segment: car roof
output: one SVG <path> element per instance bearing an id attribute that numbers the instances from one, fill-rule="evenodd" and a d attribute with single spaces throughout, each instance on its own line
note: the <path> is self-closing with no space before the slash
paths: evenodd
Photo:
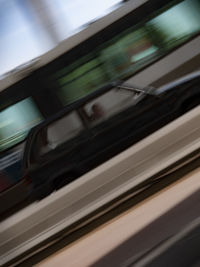
<path id="1" fill-rule="evenodd" d="M 198 70 L 196 71 L 191 73 L 181 77 L 182 78 L 179 78 L 162 86 L 158 89 L 157 89 L 155 93 L 158 94 L 160 94 L 171 89 L 175 88 L 177 86 L 185 83 L 195 79 L 198 78 L 200 78 L 200 70 Z"/>

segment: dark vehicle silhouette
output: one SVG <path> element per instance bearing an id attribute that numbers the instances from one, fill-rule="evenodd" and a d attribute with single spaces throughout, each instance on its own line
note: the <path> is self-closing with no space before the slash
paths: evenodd
<path id="1" fill-rule="evenodd" d="M 24 174 L 22 164 L 22 159 L 25 140 L 17 144 L 3 152 L 0 156 L 0 214 L 11 208 L 16 204 L 21 202 L 28 197 L 30 192 L 26 179 L 23 178 Z"/>
<path id="2" fill-rule="evenodd" d="M 23 162 L 25 173 L 25 178 L 31 183 L 32 187 L 31 195 L 35 198 L 43 198 L 51 192 L 76 179 L 82 175 L 160 128 L 168 123 L 196 106 L 200 104 L 200 72 L 196 72 L 169 84 L 158 89 L 150 88 L 141 88 L 125 85 L 119 82 L 109 84 L 78 101 L 66 107 L 63 111 L 32 129 L 27 139 Z"/>

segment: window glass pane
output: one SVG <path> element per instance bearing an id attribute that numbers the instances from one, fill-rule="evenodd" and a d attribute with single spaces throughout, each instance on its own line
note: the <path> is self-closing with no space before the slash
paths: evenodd
<path id="1" fill-rule="evenodd" d="M 127 108 L 135 103 L 139 96 L 139 94 L 136 94 L 134 91 L 122 89 L 113 89 L 94 99 L 84 106 L 84 109 L 86 118 L 92 125 L 98 123 L 123 110 Z"/>
<path id="2" fill-rule="evenodd" d="M 133 28 L 129 29 L 108 42 L 109 45 L 101 51 L 101 58 L 104 62 L 110 75 L 117 78 L 121 78 L 129 76 L 142 67 L 164 54 L 170 49 L 180 44 L 195 33 L 200 31 L 200 0 L 186 0 L 155 17 L 155 18 L 146 23 L 145 23 L 136 30 Z"/>
<path id="3" fill-rule="evenodd" d="M 16 144 L 25 138 L 27 134 L 30 129 L 31 128 L 37 124 L 42 120 L 42 116 L 38 110 L 35 104 L 31 98 L 28 98 L 15 104 L 0 112 L 0 150 L 3 150 Z"/>
<path id="4" fill-rule="evenodd" d="M 36 155 L 40 155 L 41 156 L 63 144 L 64 143 L 69 140 L 72 139 L 82 132 L 83 128 L 82 122 L 81 121 L 79 117 L 76 113 L 77 112 L 72 112 L 66 116 L 54 122 L 45 128 L 42 129 L 38 134 L 36 141 L 36 145 L 35 147 L 37 151 L 36 150 Z"/>
<path id="5" fill-rule="evenodd" d="M 104 61 L 107 67 L 107 71 L 109 72 L 111 76 L 117 77 L 121 77 L 125 74 L 131 73 L 137 69 L 137 65 L 135 65 L 138 61 L 150 59 L 155 56 L 158 49 L 153 43 L 145 27 L 141 27 L 141 28 L 132 32 L 128 31 L 121 36 L 116 39 L 111 41 L 112 45 L 110 45 L 106 48 L 102 50 L 101 55 L 102 61 Z"/>
<path id="6" fill-rule="evenodd" d="M 58 93 L 61 100 L 64 105 L 84 96 L 92 91 L 97 89 L 109 82 L 111 80 L 128 78 L 142 68 L 170 52 L 170 50 L 186 41 L 192 36 L 198 32 L 200 32 L 200 0 L 186 0 L 155 16 L 154 18 L 129 28 L 108 41 L 103 43 L 97 47 L 93 49 L 91 53 L 77 60 L 72 64 L 58 72 L 55 76 L 60 89 Z"/>
<path id="7" fill-rule="evenodd" d="M 162 49 L 162 45 L 166 49 L 172 47 L 177 44 L 178 44 L 197 32 L 200 31 L 200 0 L 186 0 L 181 3 L 171 8 L 160 15 L 156 17 L 147 23 L 147 26 L 151 32 L 153 40 L 158 43 L 158 44 Z"/>
<path id="8" fill-rule="evenodd" d="M 53 146 L 54 147 L 66 141 L 71 138 L 75 137 L 83 128 L 82 122 L 81 121 L 78 115 L 74 112 L 65 117 L 60 119 L 52 124 L 48 127 L 48 136 L 49 144 L 50 142 Z"/>
<path id="9" fill-rule="evenodd" d="M 59 85 L 60 83 L 62 90 L 61 88 L 62 99 L 63 103 L 69 103 L 80 98 L 84 96 L 92 91 L 97 89 L 107 82 L 108 78 L 103 66 L 101 62 L 100 62 L 97 57 L 96 59 L 92 60 L 71 72 L 65 76 L 61 77 L 59 80 Z"/>

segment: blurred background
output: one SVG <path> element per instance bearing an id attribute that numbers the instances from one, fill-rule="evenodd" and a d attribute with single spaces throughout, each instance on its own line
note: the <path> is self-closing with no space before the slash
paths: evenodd
<path id="1" fill-rule="evenodd" d="M 84 1 L 82 0 L 11 0 L 1 0 L 0 3 L 0 56 L 1 60 L 0 65 L 0 74 L 3 74 L 27 61 L 39 56 L 54 47 L 60 42 L 70 36 L 79 31 L 89 23 L 105 15 L 115 9 L 121 1 L 119 0 L 104 0 L 95 2 L 91 0 Z"/>

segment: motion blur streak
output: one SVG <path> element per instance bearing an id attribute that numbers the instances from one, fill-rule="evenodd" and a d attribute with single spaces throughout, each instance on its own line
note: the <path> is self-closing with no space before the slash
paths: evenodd
<path id="1" fill-rule="evenodd" d="M 66 266 L 66 262 L 69 267 L 83 267 L 90 266 L 95 262 L 125 241 L 131 236 L 135 234 L 167 212 L 200 189 L 200 167 L 185 176 L 180 180 L 164 189 L 116 218 L 91 233 L 65 248 L 61 251 L 53 255 L 36 266 L 43 267 Z"/>

